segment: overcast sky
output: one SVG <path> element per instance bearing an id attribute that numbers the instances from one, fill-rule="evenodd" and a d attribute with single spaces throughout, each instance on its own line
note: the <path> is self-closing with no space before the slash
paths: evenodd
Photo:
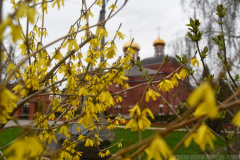
<path id="1" fill-rule="evenodd" d="M 120 20 L 123 24 L 122 26 L 122 30 L 126 35 L 126 40 L 123 42 L 119 42 L 119 51 L 121 51 L 124 43 L 130 40 L 130 28 L 132 31 L 132 35 L 135 41 L 139 44 L 141 48 L 140 53 L 141 58 L 149 57 L 154 55 L 154 51 L 153 44 L 154 40 L 158 38 L 158 32 L 157 28 L 160 27 L 160 36 L 166 43 L 166 45 L 176 38 L 176 34 L 179 34 L 179 31 L 187 31 L 187 27 L 184 25 L 187 23 L 188 19 L 183 12 L 180 4 L 180 0 L 152 0 L 148 1 L 144 0 L 130 0 L 126 6 L 112 21 L 112 23 L 116 23 Z M 174 55 L 174 53 L 169 53 L 167 45 L 165 52 L 171 55 Z M 111 28 L 111 25 L 107 25 L 107 27 Z"/>
<path id="2" fill-rule="evenodd" d="M 153 42 L 158 36 L 158 32 L 157 28 L 160 27 L 160 36 L 166 43 L 166 47 L 165 52 L 170 55 L 175 56 L 175 54 L 170 52 L 168 45 L 171 41 L 176 39 L 176 35 L 178 35 L 186 32 L 187 28 L 185 24 L 190 20 L 184 13 L 180 4 L 181 0 L 129 0 L 126 6 L 113 18 L 106 24 L 106 28 L 109 32 L 109 37 L 105 40 L 111 40 L 120 23 L 123 23 L 120 31 L 124 33 L 126 36 L 125 40 L 118 41 L 117 39 L 116 43 L 118 48 L 118 55 L 123 54 L 122 48 L 124 43 L 128 42 L 130 39 L 130 30 L 132 30 L 132 36 L 134 39 L 141 47 L 140 54 L 141 59 L 155 55 L 154 54 Z M 59 11 L 56 6 L 53 10 L 50 3 L 48 13 L 45 17 L 44 25 L 47 29 L 48 33 L 48 37 L 43 41 L 44 45 L 66 34 L 71 25 L 76 21 L 80 14 L 81 4 L 81 0 L 65 0 L 65 5 Z M 101 8 L 95 5 L 91 10 L 94 14 L 94 19 L 89 24 L 93 24 L 97 22 L 99 17 L 99 12 Z M 5 14 L 10 11 L 9 5 L 7 3 L 9 2 L 4 1 L 4 12 Z M 116 1 L 114 0 L 109 0 L 106 9 L 113 3 Z M 49 49 L 53 51 L 58 46 L 53 44 Z M 27 23 L 22 20 L 21 22 L 23 26 Z M 41 20 L 39 20 L 37 25 L 40 26 L 41 24 Z M 91 2 L 94 0 L 87 0 L 87 2 Z M 119 0 L 120 4 L 124 0 Z M 106 15 L 110 12 L 107 10 Z"/>
<path id="3" fill-rule="evenodd" d="M 118 48 L 117 57 L 124 54 L 122 50 L 124 44 L 130 40 L 130 30 L 132 30 L 132 36 L 136 42 L 140 45 L 141 49 L 139 53 L 141 59 L 154 56 L 154 51 L 153 42 L 158 38 L 158 32 L 157 28 L 160 27 L 160 37 L 166 42 L 165 53 L 175 57 L 174 51 L 171 51 L 168 45 L 178 37 L 184 36 L 187 31 L 186 25 L 190 18 L 184 13 L 179 0 L 129 0 L 126 6 L 114 17 L 107 22 L 106 27 L 109 33 L 109 36 L 106 41 L 112 40 L 121 22 L 122 24 L 120 31 L 126 35 L 125 39 L 121 41 L 117 39 L 115 42 Z M 79 17 L 82 4 L 82 0 L 65 0 L 65 5 L 59 11 L 56 6 L 52 10 L 52 4 L 49 4 L 48 13 L 45 17 L 44 26 L 47 30 L 48 34 L 47 38 L 43 40 L 43 45 L 46 45 L 54 40 L 67 34 L 70 27 Z M 91 10 L 95 17 L 90 21 L 90 25 L 97 24 L 99 17 L 99 13 L 101 9 L 99 6 L 94 5 Z M 4 1 L 4 12 L 3 16 L 6 16 L 11 10 L 9 3 L 9 1 Z M 47 48 L 48 53 L 52 53 L 59 46 L 59 42 Z M 25 32 L 26 28 L 26 20 L 22 19 L 20 20 Z M 39 28 L 41 25 L 41 12 L 39 9 L 39 19 L 37 25 Z M 107 10 L 112 3 L 116 0 L 109 0 L 106 8 Z M 87 50 L 87 46 L 81 50 L 84 54 Z M 87 0 L 88 6 L 94 1 L 92 0 Z M 110 65 L 115 60 L 110 60 Z M 123 3 L 123 0 L 119 0 L 119 3 Z M 92 29 L 93 33 L 95 33 L 95 29 Z M 61 51 L 63 55 L 65 50 L 67 49 Z M 109 11 L 108 9 L 106 15 L 108 15 Z M 81 25 L 85 25 L 84 21 Z M 30 29 L 34 28 L 30 25 Z M 15 54 L 19 54 L 18 50 Z M 121 6 L 117 4 L 118 8 Z M 80 43 L 79 38 L 78 41 Z"/>

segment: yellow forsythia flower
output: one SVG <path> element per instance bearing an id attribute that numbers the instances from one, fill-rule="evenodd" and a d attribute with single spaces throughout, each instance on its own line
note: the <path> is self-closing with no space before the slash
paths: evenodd
<path id="1" fill-rule="evenodd" d="M 130 128 L 131 128 L 131 131 L 134 131 L 138 130 L 138 124 L 136 120 L 137 119 L 132 118 L 127 124 L 125 127 L 125 129 Z"/>
<path id="2" fill-rule="evenodd" d="M 199 144 L 201 149 L 204 150 L 205 150 L 207 142 L 209 144 L 211 149 L 214 149 L 213 140 L 216 140 L 215 136 L 213 134 L 210 129 L 205 125 L 207 124 L 202 124 L 199 128 L 197 132 L 196 138 L 196 142 Z"/>
<path id="3" fill-rule="evenodd" d="M 188 147 L 191 143 L 192 140 L 194 140 L 196 144 L 198 144 L 202 150 L 205 150 L 206 148 L 206 144 L 209 144 L 210 148 L 213 149 L 214 149 L 214 146 L 213 141 L 217 139 L 216 138 L 211 131 L 206 125 L 206 124 L 203 123 L 199 128 L 197 132 L 196 133 L 192 133 L 184 142 L 185 147 Z"/>
<path id="4" fill-rule="evenodd" d="M 139 116 L 141 113 L 141 112 L 140 108 L 138 104 L 137 104 L 131 109 L 129 109 L 130 115 L 131 116 L 133 116 L 135 114 Z"/>
<path id="5" fill-rule="evenodd" d="M 145 116 L 141 116 L 138 120 L 138 128 L 143 131 L 144 130 L 146 129 L 144 128 L 150 128 L 151 124 L 151 123 L 147 117 Z"/>
<path id="6" fill-rule="evenodd" d="M 123 147 L 122 146 L 122 143 L 121 142 L 116 146 L 119 148 Z"/>
<path id="7" fill-rule="evenodd" d="M 108 130 L 114 129 L 116 127 L 112 124 L 109 124 L 107 127 Z"/>
<path id="8" fill-rule="evenodd" d="M 35 137 L 31 137 L 24 139 L 20 139 L 15 142 L 6 149 L 5 154 L 8 155 L 7 159 L 25 160 L 26 159 L 34 159 L 34 157 L 37 157 L 43 151 L 43 147 L 39 140 Z"/>
<path id="9" fill-rule="evenodd" d="M 173 79 L 171 79 L 175 87 L 176 86 L 177 87 L 178 86 L 178 82 L 177 78 L 179 79 L 181 78 L 178 78 L 180 76 L 176 73 L 175 73 L 172 78 Z"/>
<path id="10" fill-rule="evenodd" d="M 130 88 L 129 84 L 127 83 L 126 82 L 123 88 L 124 89 L 126 89 Z"/>
<path id="11" fill-rule="evenodd" d="M 33 24 L 35 21 L 35 16 L 37 13 L 36 9 L 33 7 L 28 6 L 24 3 L 23 3 L 19 5 L 18 12 L 17 10 L 16 16 L 18 19 L 25 16 L 26 14 L 27 16 L 27 17 L 30 23 Z"/>
<path id="12" fill-rule="evenodd" d="M 106 45 L 109 46 L 110 44 L 110 47 L 106 47 L 106 51 L 105 54 L 106 58 L 110 58 L 109 59 L 113 58 L 116 54 L 117 49 L 116 45 L 112 42 L 111 42 Z"/>
<path id="13" fill-rule="evenodd" d="M 210 119 L 211 118 L 215 118 L 216 117 L 218 113 L 218 109 L 216 104 L 215 95 L 214 91 L 213 91 L 211 86 L 209 83 L 205 82 L 198 87 L 198 88 L 192 92 L 188 98 L 188 103 L 190 107 L 194 108 L 196 107 L 194 114 L 196 116 L 208 115 Z"/>
<path id="14" fill-rule="evenodd" d="M 120 41 L 121 38 L 123 40 L 125 38 L 123 37 L 127 35 L 122 34 L 120 31 L 116 31 L 116 33 L 115 37 L 117 37 L 118 36 Z"/>
<path id="15" fill-rule="evenodd" d="M 1 109 L 0 116 L 0 124 L 4 124 L 7 123 L 7 119 L 11 119 L 12 118 L 8 115 L 13 111 L 13 109 L 17 107 L 16 104 L 17 99 L 18 101 L 18 97 L 9 90 L 5 88 L 0 86 L 0 111 Z"/>
<path id="16" fill-rule="evenodd" d="M 52 138 L 55 142 L 56 144 L 57 142 L 57 140 L 54 134 L 50 134 L 49 136 L 48 143 L 50 144 L 52 140 Z"/>
<path id="17" fill-rule="evenodd" d="M 14 69 L 15 67 L 16 66 L 12 63 L 9 63 L 6 70 L 6 74 L 8 74 L 10 70 Z"/>
<path id="18" fill-rule="evenodd" d="M 235 126 L 240 126 L 240 111 L 238 111 L 234 118 L 232 120 L 232 124 L 237 125 Z"/>
<path id="19" fill-rule="evenodd" d="M 14 43 L 18 40 L 21 40 L 22 38 L 22 31 L 21 33 L 22 29 L 21 25 L 14 25 L 12 22 L 11 27 L 12 31 L 11 32 L 12 39 Z"/>
<path id="20" fill-rule="evenodd" d="M 16 92 L 17 91 L 21 89 L 21 85 L 19 84 L 17 84 L 12 90 Z"/>
<path id="21" fill-rule="evenodd" d="M 130 47 L 129 46 L 126 53 L 130 54 L 131 57 L 135 52 L 131 47 Z"/>
<path id="22" fill-rule="evenodd" d="M 85 87 L 81 87 L 78 92 L 79 96 L 84 96 L 88 94 L 88 92 Z"/>
<path id="23" fill-rule="evenodd" d="M 135 107 L 129 110 L 130 114 L 131 117 L 132 115 L 132 119 L 126 124 L 125 129 L 130 128 L 131 128 L 131 131 L 135 131 L 139 129 L 143 131 L 144 130 L 147 128 L 149 128 L 151 126 L 151 122 L 149 120 L 146 116 L 146 112 L 147 113 L 152 117 L 153 117 L 152 112 L 147 108 L 142 111 L 144 112 L 141 112 L 141 110 L 138 104 L 136 104 Z"/>
<path id="24" fill-rule="evenodd" d="M 105 153 L 106 156 L 110 155 L 110 151 L 108 149 Z"/>
<path id="25" fill-rule="evenodd" d="M 62 57 L 62 56 L 61 52 L 57 51 L 59 52 L 56 52 L 56 55 L 53 56 L 55 57 L 53 58 L 60 61 Z M 55 52 L 53 52 L 54 54 L 55 54 Z"/>
<path id="26" fill-rule="evenodd" d="M 95 4 L 95 5 L 99 5 L 101 8 L 102 2 L 101 0 L 97 0 Z"/>
<path id="27" fill-rule="evenodd" d="M 43 37 L 44 35 L 45 39 L 48 34 L 46 30 L 43 31 Z"/>
<path id="28" fill-rule="evenodd" d="M 93 13 L 89 10 L 88 14 L 88 18 L 90 14 L 91 17 L 94 17 Z"/>
<path id="29" fill-rule="evenodd" d="M 94 144 L 94 142 L 89 138 L 88 137 L 84 146 L 89 147 L 89 146 L 93 146 Z"/>
<path id="30" fill-rule="evenodd" d="M 193 134 L 190 134 L 188 138 L 184 141 L 184 144 L 186 148 L 190 146 L 189 145 L 191 144 L 191 142 L 193 138 L 195 142 L 196 140 L 195 141 L 196 137 L 196 133 L 191 133 Z"/>
<path id="31" fill-rule="evenodd" d="M 9 25 L 12 23 L 12 18 L 11 20 L 10 16 L 9 16 L 4 20 L 3 21 L 0 25 L 0 40 L 2 40 L 3 36 L 2 36 L 4 31 L 7 27 Z"/>
<path id="32" fill-rule="evenodd" d="M 116 98 L 116 102 L 122 102 L 122 97 L 121 96 L 117 96 Z"/>
<path id="33" fill-rule="evenodd" d="M 120 121 L 121 123 L 125 123 L 127 121 L 123 118 L 121 118 Z"/>
<path id="34" fill-rule="evenodd" d="M 62 1 L 62 6 L 64 6 L 64 0 L 56 0 L 52 3 L 52 9 L 57 3 L 58 9 L 59 11 L 60 8 L 60 2 Z"/>
<path id="35" fill-rule="evenodd" d="M 103 152 L 99 152 L 99 156 L 103 158 L 104 156 L 105 158 L 105 154 Z"/>
<path id="36" fill-rule="evenodd" d="M 59 133 L 59 134 L 64 133 L 65 137 L 67 135 L 69 131 L 68 130 L 67 126 L 66 125 L 62 125 L 64 126 L 61 126 Z"/>
<path id="37" fill-rule="evenodd" d="M 155 102 L 156 100 L 156 96 L 159 97 L 160 97 L 160 94 L 156 92 L 149 88 L 149 89 L 146 94 L 145 98 L 146 102 L 149 102 L 150 96 Z"/>
<path id="38" fill-rule="evenodd" d="M 98 38 L 94 38 L 90 40 L 90 45 L 94 48 L 98 48 L 96 47 L 101 46 L 101 44 Z"/>
<path id="39" fill-rule="evenodd" d="M 168 91 L 168 92 L 172 89 L 173 89 L 175 84 L 174 81 L 169 80 L 165 79 L 164 79 L 159 83 L 158 88 L 164 92 Z"/>
<path id="40" fill-rule="evenodd" d="M 79 141 L 84 141 L 85 136 L 84 136 L 80 134 L 78 138 Z"/>
<path id="41" fill-rule="evenodd" d="M 55 115 L 55 113 L 52 113 L 48 118 L 48 119 L 53 120 L 56 118 Z"/>
<path id="42" fill-rule="evenodd" d="M 96 32 L 96 38 L 99 34 L 99 38 L 101 39 L 104 37 L 102 36 L 108 37 L 108 33 L 102 26 L 98 26 Z"/>
<path id="43" fill-rule="evenodd" d="M 4 52 L 2 52 L 2 54 L 0 58 L 1 58 L 1 59 L 3 63 L 6 59 L 7 61 L 7 58 Z"/>
<path id="44" fill-rule="evenodd" d="M 27 91 L 26 89 L 22 89 L 20 92 L 21 98 L 27 97 L 28 92 Z"/>
<path id="45" fill-rule="evenodd" d="M 142 113 L 142 115 L 146 116 L 146 114 L 149 114 L 149 117 L 150 115 L 153 120 L 154 118 L 154 117 L 150 109 L 149 108 L 145 108 Z"/>
<path id="46" fill-rule="evenodd" d="M 186 78 L 188 75 L 187 71 L 184 69 L 182 69 L 179 74 L 180 77 L 182 78 Z"/>
<path id="47" fill-rule="evenodd" d="M 196 58 L 192 58 L 191 60 L 193 67 L 194 67 L 196 63 L 199 68 L 199 62 Z"/>
<path id="48" fill-rule="evenodd" d="M 113 4 L 108 8 L 110 11 L 110 8 L 113 12 L 115 9 L 116 7 L 117 9 L 117 6 Z"/>
<path id="49" fill-rule="evenodd" d="M 77 40 L 75 39 L 69 39 L 63 44 L 63 48 L 65 48 L 68 44 L 68 51 L 70 51 L 74 45 L 75 51 L 76 51 L 80 49 L 80 48 L 77 43 Z"/>
<path id="50" fill-rule="evenodd" d="M 162 158 L 163 156 L 165 160 L 166 159 L 172 157 L 172 152 L 171 150 L 165 141 L 159 136 L 158 136 L 153 140 L 152 141 L 150 145 L 145 151 L 146 152 L 148 156 L 148 160 L 154 159 L 157 160 L 162 160 Z"/>

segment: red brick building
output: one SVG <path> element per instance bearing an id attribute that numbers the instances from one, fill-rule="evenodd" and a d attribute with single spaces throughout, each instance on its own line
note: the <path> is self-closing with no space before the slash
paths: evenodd
<path id="1" fill-rule="evenodd" d="M 49 96 L 48 94 L 46 97 L 45 95 L 45 106 L 44 108 L 43 101 L 43 96 L 40 96 L 32 98 L 17 110 L 14 115 L 15 117 L 16 115 L 17 119 L 26 119 L 33 120 L 34 118 L 34 114 L 39 111 L 43 111 L 43 112 L 47 111 L 47 107 L 48 108 L 50 103 Z"/>
<path id="2" fill-rule="evenodd" d="M 137 66 L 132 66 L 132 68 L 125 73 L 129 79 L 127 82 L 129 85 L 131 87 L 140 85 L 140 86 L 122 93 L 122 102 L 116 102 L 115 106 L 112 107 L 107 110 L 110 115 L 119 113 L 124 114 L 129 114 L 128 110 L 133 107 L 136 103 L 140 101 L 146 85 L 141 85 L 146 82 L 146 79 L 141 76 L 142 74 Z M 155 49 L 154 57 L 149 57 L 141 60 L 144 73 L 147 69 L 150 77 L 152 77 L 156 73 L 158 69 L 161 65 L 165 56 L 164 51 L 165 42 L 159 37 L 154 41 L 153 45 Z M 175 94 L 180 101 L 185 101 L 192 89 L 189 83 L 189 77 L 179 81 L 179 85 L 170 91 Z M 173 114 L 173 111 L 167 105 L 163 103 L 162 98 L 158 97 L 156 101 L 151 100 L 145 104 L 149 107 L 154 114 Z M 169 60 L 158 74 L 154 80 L 160 80 L 168 75 L 180 66 L 180 65 L 174 57 L 168 56 Z M 179 105 L 179 101 L 169 92 L 161 92 L 164 99 L 176 110 L 177 106 Z M 131 45 L 131 41 L 124 45 L 123 49 L 124 53 L 130 45 L 134 49 L 136 53 L 132 58 L 136 60 L 136 59 L 139 54 L 140 46 L 134 42 Z M 118 91 L 122 90 L 123 86 L 116 84 L 112 84 L 114 85 L 109 86 L 109 91 L 114 93 Z M 157 82 L 153 85 L 157 88 Z"/>
<path id="3" fill-rule="evenodd" d="M 40 96 L 34 97 L 29 100 L 16 111 L 14 115 L 17 119 L 28 119 L 33 120 L 34 118 L 34 114 L 38 111 L 46 111 L 50 103 L 50 99 L 49 95 L 46 95 L 45 98 L 45 106 L 44 108 L 43 101 L 43 96 Z M 7 87 L 10 91 L 11 90 L 16 86 L 16 83 L 14 81 L 13 83 L 9 83 Z M 19 100 L 20 98 L 22 96 L 19 96 Z"/>

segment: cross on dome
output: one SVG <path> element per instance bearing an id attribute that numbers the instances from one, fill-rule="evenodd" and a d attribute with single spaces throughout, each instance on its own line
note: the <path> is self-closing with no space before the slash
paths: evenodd
<path id="1" fill-rule="evenodd" d="M 130 35 L 130 39 L 132 39 L 132 34 L 133 30 L 131 28 L 129 31 Z"/>
<path id="2" fill-rule="evenodd" d="M 160 32 L 161 28 L 159 25 L 157 28 L 158 34 L 158 38 L 160 36 Z"/>

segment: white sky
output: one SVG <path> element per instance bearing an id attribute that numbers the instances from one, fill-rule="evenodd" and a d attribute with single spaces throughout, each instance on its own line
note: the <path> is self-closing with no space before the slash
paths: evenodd
<path id="1" fill-rule="evenodd" d="M 166 42 L 165 53 L 170 55 L 175 56 L 175 54 L 170 52 L 168 45 L 171 41 L 175 39 L 177 34 L 187 32 L 187 28 L 185 24 L 188 22 L 188 17 L 184 14 L 180 5 L 181 1 L 179 0 L 129 0 L 126 6 L 113 18 L 106 24 L 106 28 L 109 32 L 109 36 L 106 40 L 111 40 L 120 23 L 122 23 L 122 26 L 120 30 L 122 32 L 126 35 L 126 39 L 119 41 L 120 40 L 115 41 L 118 48 L 118 55 L 123 54 L 122 49 L 123 44 L 130 40 L 130 30 L 132 30 L 132 35 L 135 41 L 141 46 L 140 55 L 141 59 L 155 55 L 154 54 L 153 41 L 157 38 L 158 34 L 157 28 L 160 27 L 160 37 Z M 65 6 L 58 11 L 56 6 L 53 10 L 50 3 L 48 13 L 45 17 L 45 23 L 44 25 L 47 29 L 48 33 L 48 37 L 44 39 L 43 44 L 46 44 L 66 34 L 72 23 L 78 18 L 80 14 L 81 4 L 82 4 L 80 0 L 65 0 Z M 93 24 L 97 22 L 99 17 L 99 12 L 101 8 L 95 5 L 91 10 L 94 14 L 94 19 L 89 23 Z M 4 1 L 4 13 L 10 10 L 8 2 Z M 114 0 L 109 0 L 106 9 L 113 3 L 116 1 Z M 54 45 L 49 48 L 51 53 L 54 48 L 58 48 L 58 45 Z M 23 19 L 21 22 L 23 26 L 26 23 Z M 38 26 L 42 25 L 40 19 L 38 25 Z M 107 9 L 106 16 L 110 12 Z M 87 2 L 91 2 L 94 0 L 87 0 Z M 123 2 L 123 0 L 119 0 L 119 3 Z"/>
<path id="2" fill-rule="evenodd" d="M 177 37 L 183 36 L 187 31 L 186 25 L 189 21 L 189 17 L 184 13 L 179 0 L 129 0 L 126 6 L 114 17 L 107 22 L 106 27 L 109 33 L 109 36 L 106 41 L 112 40 L 121 22 L 122 24 L 120 31 L 126 35 L 125 39 L 121 41 L 117 39 L 115 42 L 118 48 L 117 57 L 124 54 L 122 50 L 124 44 L 130 40 L 130 30 L 132 30 L 132 36 L 136 42 L 140 45 L 141 49 L 139 53 L 141 59 L 154 56 L 154 51 L 153 42 L 158 36 L 158 32 L 157 28 L 160 27 L 160 37 L 166 42 L 165 53 L 175 57 L 175 54 L 168 45 L 172 41 L 176 40 Z M 47 30 L 48 34 L 47 38 L 43 40 L 43 45 L 45 45 L 60 37 L 66 35 L 72 24 L 79 18 L 82 5 L 82 0 L 65 0 L 65 5 L 59 11 L 56 6 L 52 10 L 52 4 L 49 4 L 48 13 L 45 17 L 44 26 Z M 101 9 L 99 6 L 94 5 L 91 10 L 95 17 L 90 21 L 90 25 L 97 24 L 99 17 L 99 13 Z M 3 6 L 4 11 L 3 18 L 11 11 L 9 1 L 4 1 Z M 52 53 L 60 45 L 57 43 L 47 48 L 48 53 Z M 109 0 L 106 7 L 106 17 L 109 12 L 108 7 L 116 1 L 114 0 Z M 37 25 L 39 28 L 41 25 L 41 12 L 39 9 L 39 19 Z M 22 19 L 20 21 L 23 27 L 26 28 L 26 20 Z M 87 0 L 88 6 L 92 4 L 93 0 Z M 82 53 L 86 52 L 87 48 L 83 48 Z M 64 56 L 66 49 L 61 51 Z M 120 4 L 124 2 L 124 0 L 119 0 Z M 109 63 L 115 62 L 114 60 L 110 60 Z M 85 22 L 80 24 L 85 26 Z M 92 32 L 95 33 L 95 28 Z M 117 4 L 118 8 L 121 6 Z M 29 28 L 32 29 L 33 25 Z M 15 53 L 18 54 L 19 50 Z"/>
<path id="3" fill-rule="evenodd" d="M 152 56 L 154 55 L 154 51 L 153 44 L 154 40 L 158 38 L 158 32 L 157 28 L 160 27 L 160 37 L 165 41 L 167 46 L 170 41 L 175 39 L 177 34 L 180 30 L 187 31 L 187 27 L 185 25 L 188 20 L 184 14 L 180 5 L 180 0 L 152 0 L 148 1 L 144 0 L 130 0 L 126 7 L 112 20 L 113 25 L 115 23 L 117 24 L 119 20 L 123 23 L 122 27 L 122 31 L 126 34 L 126 39 L 122 42 L 118 42 L 119 51 L 122 51 L 122 47 L 124 43 L 130 40 L 130 34 L 129 30 L 132 29 L 132 35 L 134 39 L 141 47 L 140 54 L 141 59 Z M 172 55 L 175 53 L 169 53 L 168 47 L 166 46 L 165 53 Z M 108 25 L 106 29 L 111 28 L 111 25 Z"/>

